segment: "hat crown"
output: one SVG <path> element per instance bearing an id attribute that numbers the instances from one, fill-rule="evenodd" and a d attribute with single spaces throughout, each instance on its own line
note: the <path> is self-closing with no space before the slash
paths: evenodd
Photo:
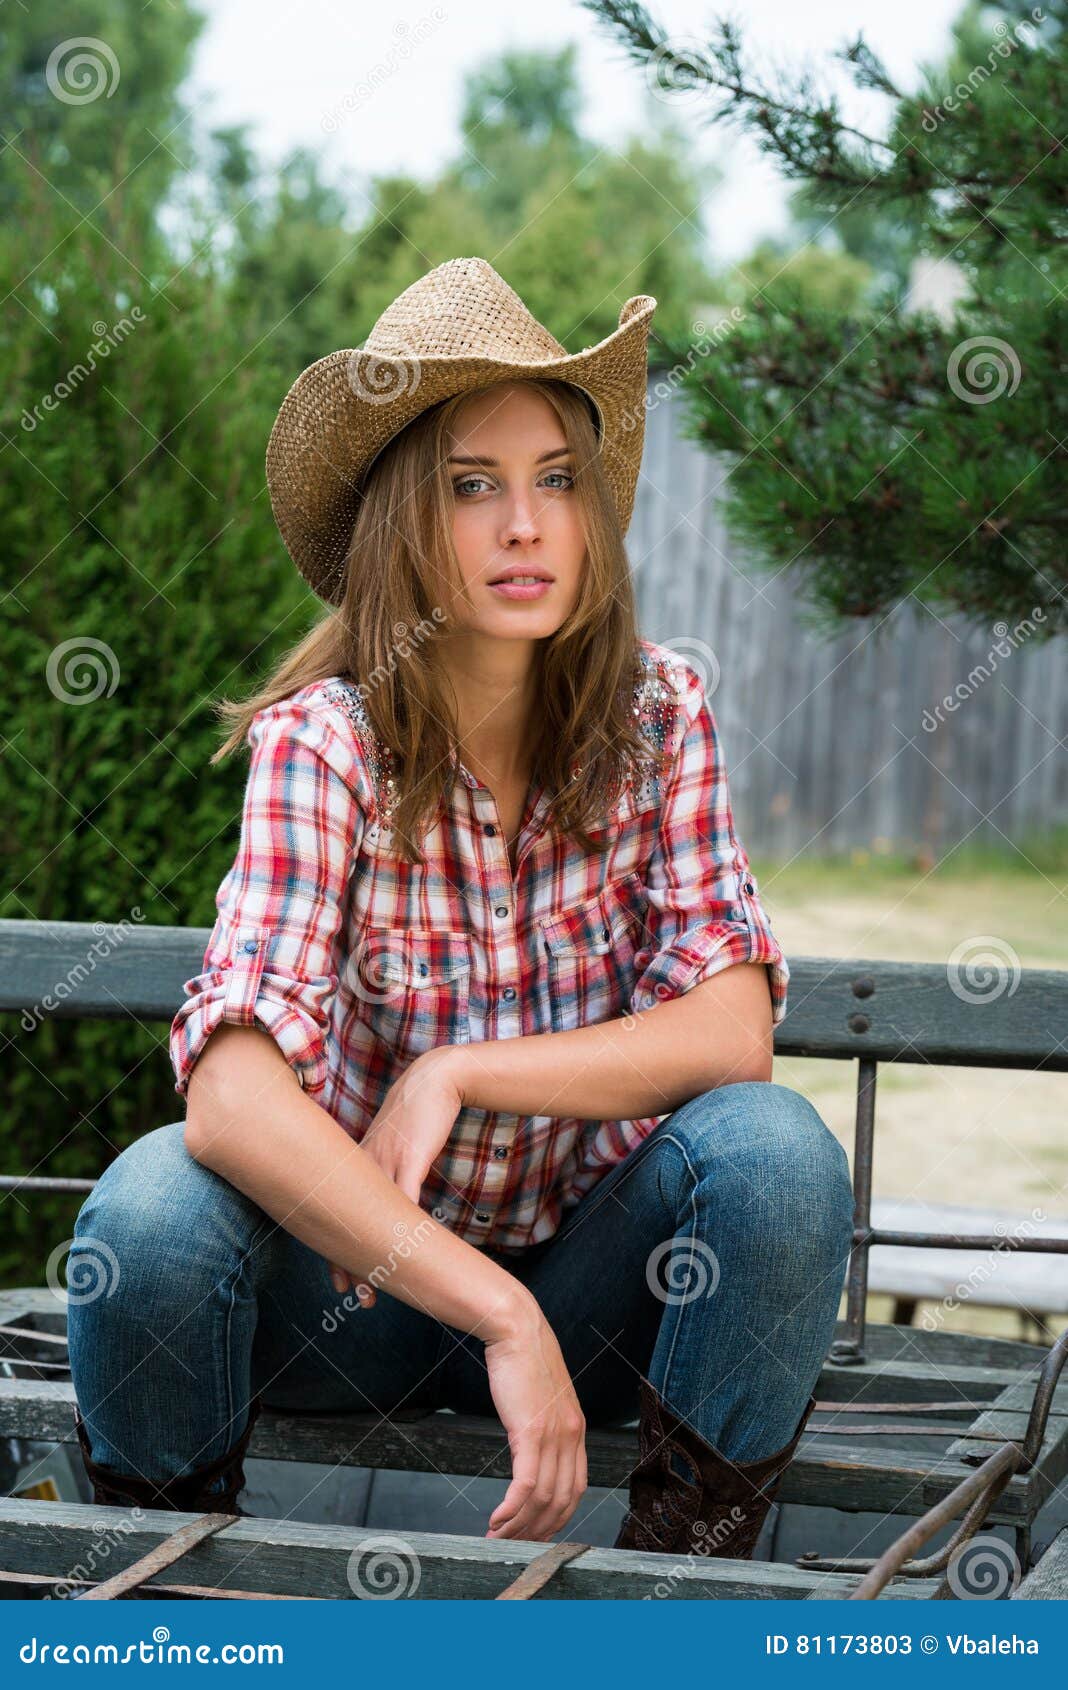
<path id="1" fill-rule="evenodd" d="M 446 261 L 412 283 L 380 315 L 360 350 L 388 358 L 478 357 L 522 363 L 554 360 L 566 356 L 566 350 L 535 318 L 518 295 L 485 259 L 474 257 Z"/>

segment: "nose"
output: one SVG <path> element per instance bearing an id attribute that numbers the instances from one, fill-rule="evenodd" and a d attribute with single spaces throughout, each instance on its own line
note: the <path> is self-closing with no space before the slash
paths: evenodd
<path id="1" fill-rule="evenodd" d="M 508 503 L 501 534 L 501 544 L 529 543 L 539 538 L 540 530 L 532 491 L 520 489 L 513 493 Z"/>

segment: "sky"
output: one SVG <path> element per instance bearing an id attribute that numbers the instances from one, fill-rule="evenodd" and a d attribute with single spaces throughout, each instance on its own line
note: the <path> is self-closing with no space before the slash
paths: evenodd
<path id="1" fill-rule="evenodd" d="M 591 15 L 572 0 L 539 0 L 532 6 L 496 0 L 388 0 L 372 5 L 335 0 L 302 0 L 298 6 L 271 0 L 199 0 L 206 20 L 187 91 L 204 126 L 249 122 L 260 156 L 273 163 L 298 143 L 318 151 L 328 178 L 348 184 L 356 214 L 362 211 L 360 185 L 376 174 L 401 171 L 426 180 L 458 149 L 463 77 L 487 58 L 511 48 L 555 50 L 575 42 L 584 101 L 583 129 L 596 143 L 615 146 L 647 122 L 646 77 Z M 901 88 L 914 87 L 919 63 L 937 63 L 945 53 L 959 0 L 805 0 L 754 0 L 724 8 L 688 0 L 651 0 L 649 14 L 682 44 L 708 41 L 708 21 L 727 14 L 741 25 L 747 56 L 765 74 L 802 65 L 819 70 L 822 85 L 841 92 L 845 118 L 878 133 L 887 108 L 885 98 L 852 90 L 847 74 L 827 57 L 861 31 Z M 700 120 L 697 99 L 684 94 L 664 101 L 669 113 L 692 138 L 694 159 L 717 164 L 725 176 L 703 205 L 709 260 L 716 265 L 742 257 L 760 237 L 784 229 L 787 187 L 749 139 Z"/>

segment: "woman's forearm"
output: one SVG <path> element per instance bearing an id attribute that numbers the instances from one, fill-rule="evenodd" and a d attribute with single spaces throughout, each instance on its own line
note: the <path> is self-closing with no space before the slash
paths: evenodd
<path id="1" fill-rule="evenodd" d="M 449 1046 L 448 1059 L 466 1106 L 528 1115 L 623 1120 L 667 1113 L 701 1092 L 732 1081 L 771 1079 L 772 1022 L 766 963 L 737 963 L 695 986 L 681 996 L 637 1014 L 573 1030 Z"/>
<path id="2" fill-rule="evenodd" d="M 489 1341 L 523 1332 L 535 1317 L 534 1300 L 516 1278 L 439 1223 L 394 1184 L 371 1157 L 303 1090 L 274 1041 L 262 1030 L 224 1024 L 211 1035 L 193 1070 L 188 1089 L 185 1143 L 194 1159 L 221 1175 L 305 1244 L 353 1275 L 442 1321 Z M 373 1310 L 359 1311 L 362 1318 L 374 1319 Z"/>

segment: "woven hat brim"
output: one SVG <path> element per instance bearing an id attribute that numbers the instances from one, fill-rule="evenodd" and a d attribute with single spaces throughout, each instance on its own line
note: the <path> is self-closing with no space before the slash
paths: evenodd
<path id="1" fill-rule="evenodd" d="M 647 384 L 647 341 L 656 299 L 640 294 L 623 304 L 618 327 L 596 345 L 558 358 L 527 361 L 458 355 L 397 361 L 362 349 L 340 349 L 309 365 L 290 387 L 274 422 L 266 449 L 266 476 L 273 513 L 287 551 L 310 586 L 329 604 L 340 602 L 345 560 L 365 474 L 382 449 L 419 414 L 440 401 L 509 378 L 539 377 L 565 380 L 583 389 L 598 410 L 603 468 L 625 534 L 632 514 L 643 443 Z"/>

